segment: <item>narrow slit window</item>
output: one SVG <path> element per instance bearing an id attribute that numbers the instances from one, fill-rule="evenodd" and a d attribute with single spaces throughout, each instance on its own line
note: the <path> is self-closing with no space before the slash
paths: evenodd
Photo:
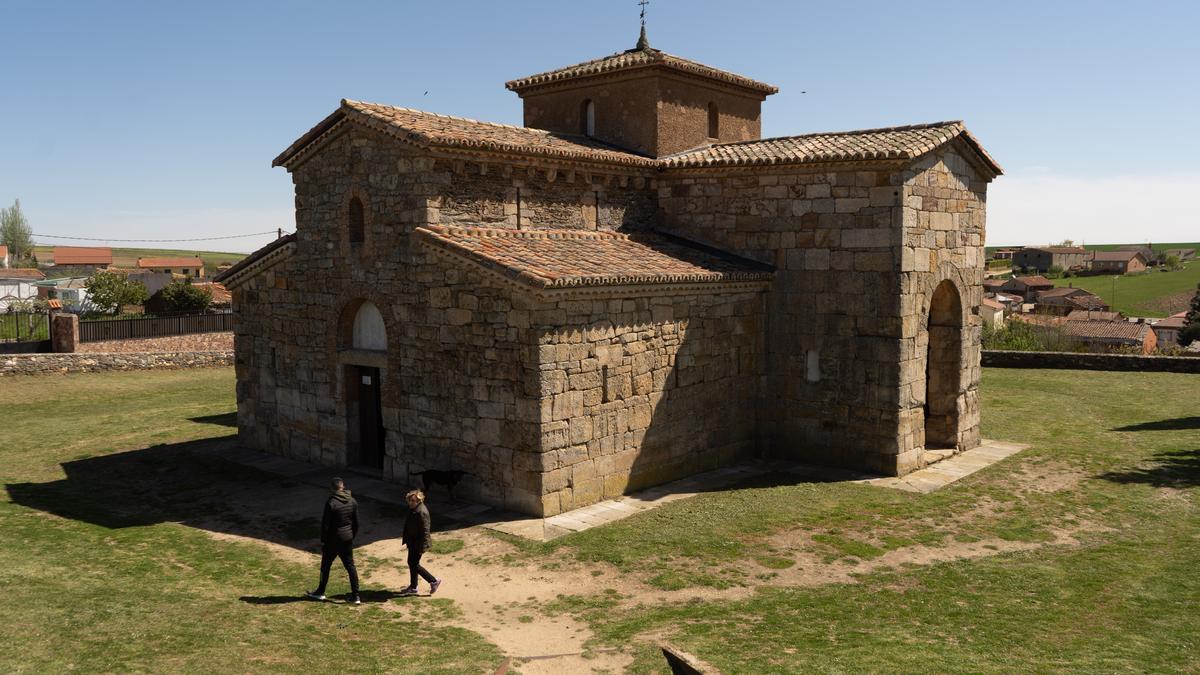
<path id="1" fill-rule="evenodd" d="M 581 103 L 580 114 L 580 130 L 582 134 L 591 137 L 595 135 L 595 113 L 594 104 L 591 99 L 586 99 Z"/>
<path id="2" fill-rule="evenodd" d="M 719 113 L 717 105 L 713 102 L 708 103 L 708 138 L 719 138 Z"/>
<path id="3" fill-rule="evenodd" d="M 363 243 L 365 226 L 364 219 L 363 205 L 359 197 L 354 197 L 350 200 L 348 212 L 348 227 L 349 241 L 352 243 Z"/>

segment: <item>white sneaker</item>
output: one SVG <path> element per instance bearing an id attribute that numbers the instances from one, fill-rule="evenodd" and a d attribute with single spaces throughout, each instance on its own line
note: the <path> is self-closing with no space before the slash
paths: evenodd
<path id="1" fill-rule="evenodd" d="M 307 598 L 318 601 L 322 601 L 326 600 L 326 596 L 324 594 L 320 594 L 315 591 L 306 591 L 304 594 Z"/>

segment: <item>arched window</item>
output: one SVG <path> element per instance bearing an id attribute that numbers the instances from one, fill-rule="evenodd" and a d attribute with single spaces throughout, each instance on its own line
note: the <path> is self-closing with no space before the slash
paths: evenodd
<path id="1" fill-rule="evenodd" d="M 595 113 L 594 104 L 591 99 L 586 99 L 581 103 L 580 114 L 580 133 L 590 137 L 595 135 Z"/>
<path id="2" fill-rule="evenodd" d="M 364 211 L 362 202 L 358 197 L 354 197 L 349 201 L 348 214 L 348 229 L 349 241 L 352 243 L 360 243 L 364 241 L 364 232 L 365 228 L 364 217 Z"/>
<path id="3" fill-rule="evenodd" d="M 353 349 L 362 350 L 387 351 L 387 334 L 383 318 L 378 308 L 372 302 L 364 301 L 359 307 L 355 315 L 353 323 L 351 345 Z"/>
<path id="4" fill-rule="evenodd" d="M 719 138 L 719 112 L 717 106 L 713 101 L 708 104 L 708 138 Z"/>

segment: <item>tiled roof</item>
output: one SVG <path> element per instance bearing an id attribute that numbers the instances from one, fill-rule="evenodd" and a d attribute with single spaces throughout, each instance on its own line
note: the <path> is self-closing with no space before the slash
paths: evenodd
<path id="1" fill-rule="evenodd" d="M 1080 310 L 1072 310 L 1067 316 L 1067 321 L 1093 320 L 1094 321 L 1123 321 L 1124 319 L 1120 313 L 1108 311 L 1078 309 Z"/>
<path id="2" fill-rule="evenodd" d="M 437 147 L 474 149 L 570 159 L 577 158 L 646 167 L 656 166 L 653 159 L 613 147 L 582 135 L 565 134 L 537 129 L 485 122 L 410 109 L 343 99 L 340 108 L 303 136 L 274 160 L 273 166 L 284 165 L 300 152 L 304 147 L 345 118 L 352 119 L 411 144 L 424 148 Z"/>
<path id="3" fill-rule="evenodd" d="M 1127 262 L 1131 260 L 1136 256 L 1142 253 L 1138 250 L 1117 250 L 1113 251 L 1093 251 L 1093 261 L 1117 262 Z M 1143 254 L 1143 259 L 1146 257 Z"/>
<path id="4" fill-rule="evenodd" d="M 915 159 L 961 136 L 998 176 L 1003 171 L 959 120 L 927 124 L 830 133 L 820 133 L 719 144 L 666 157 L 661 160 L 664 167 L 692 167 L 795 164 L 862 160 Z"/>
<path id="5" fill-rule="evenodd" d="M 1105 310 L 1107 306 L 1102 298 L 1090 293 L 1071 296 L 1066 298 L 1068 304 L 1084 310 Z"/>
<path id="6" fill-rule="evenodd" d="M 984 298 L 981 302 L 982 305 L 997 310 L 1004 310 L 1004 305 L 996 300 L 992 298 Z"/>
<path id="7" fill-rule="evenodd" d="M 292 233 L 279 238 L 258 249 L 229 268 L 214 276 L 212 281 L 219 283 L 231 290 L 243 281 L 257 275 L 259 266 L 269 266 L 291 254 L 295 247 L 296 235 Z"/>
<path id="8" fill-rule="evenodd" d="M 720 144 L 657 159 L 630 152 L 584 136 L 485 122 L 410 109 L 344 99 L 339 109 L 297 140 L 273 161 L 273 166 L 282 166 L 303 153 L 304 149 L 347 118 L 421 148 L 445 148 L 487 151 L 552 158 L 602 162 L 651 169 L 799 164 L 917 158 L 960 136 L 968 143 L 990 169 L 999 175 L 1002 171 L 960 121 L 857 131 L 812 134 Z"/>
<path id="9" fill-rule="evenodd" d="M 1032 286 L 1053 286 L 1053 283 L 1048 279 L 1040 275 L 1030 275 L 1032 276 L 1014 277 L 1009 281 L 1012 281 L 1014 286 L 1018 286 L 1023 285 L 1027 287 Z"/>
<path id="10" fill-rule="evenodd" d="M 31 268 L 0 268 L 0 279 L 21 280 L 45 280 L 45 274 L 39 270 Z"/>
<path id="11" fill-rule="evenodd" d="M 1184 317 L 1171 317 L 1169 318 L 1163 319 L 1153 324 L 1153 328 L 1168 329 L 1180 329 L 1184 327 L 1186 320 Z"/>
<path id="12" fill-rule="evenodd" d="M 1066 333 L 1075 337 L 1141 341 L 1145 333 L 1149 329 L 1147 325 L 1125 321 L 1068 321 L 1062 324 Z"/>
<path id="13" fill-rule="evenodd" d="M 203 263 L 202 259 L 197 257 L 189 258 L 138 258 L 138 267 L 144 269 L 165 267 L 170 268 L 181 268 L 202 267 Z"/>
<path id="14" fill-rule="evenodd" d="M 777 87 L 651 48 L 629 50 L 604 57 L 510 81 L 505 84 L 507 89 L 517 92 L 541 85 L 609 73 L 645 68 L 660 67 L 709 78 L 751 89 L 768 95 L 779 92 Z"/>
<path id="15" fill-rule="evenodd" d="M 1043 291 L 1039 291 L 1036 296 L 1037 299 L 1064 297 L 1088 293 L 1084 289 L 1064 287 L 1059 287 Z"/>
<path id="16" fill-rule="evenodd" d="M 770 280 L 774 275 L 769 266 L 663 234 L 599 232 L 561 229 L 521 230 L 430 225 L 416 230 L 419 239 L 426 244 L 470 261 L 534 289 L 567 288 L 572 287 Z"/>
<path id="17" fill-rule="evenodd" d="M 112 249 L 107 247 L 79 247 L 57 246 L 53 249 L 53 261 L 55 265 L 108 265 L 112 263 Z"/>

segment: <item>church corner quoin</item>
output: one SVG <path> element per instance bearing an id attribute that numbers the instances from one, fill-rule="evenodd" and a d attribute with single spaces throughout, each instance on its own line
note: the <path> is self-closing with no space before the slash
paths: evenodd
<path id="1" fill-rule="evenodd" d="M 1001 170 L 960 122 L 760 139 L 759 106 L 774 87 L 646 47 L 507 83 L 524 100 L 526 127 L 505 126 L 348 99 L 276 159 L 295 183 L 296 230 L 220 275 L 234 295 L 239 434 L 244 446 L 332 467 L 357 466 L 402 484 L 422 470 L 464 470 L 456 495 L 534 515 L 549 516 L 684 476 L 756 457 L 778 457 L 900 475 L 923 466 L 926 448 L 962 450 L 979 444 L 980 318 L 986 186 Z"/>

